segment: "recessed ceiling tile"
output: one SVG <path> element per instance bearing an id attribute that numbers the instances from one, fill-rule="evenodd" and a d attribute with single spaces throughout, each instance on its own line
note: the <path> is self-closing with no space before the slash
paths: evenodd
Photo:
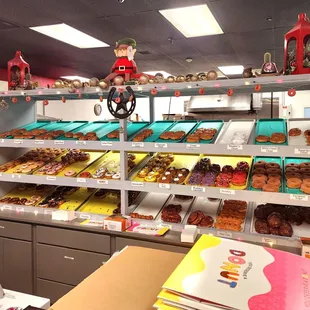
<path id="1" fill-rule="evenodd" d="M 205 56 L 207 60 L 215 66 L 217 67 L 220 66 L 225 66 L 236 65 L 240 64 L 240 61 L 238 55 L 235 53 L 231 54 L 223 54 L 211 55 Z"/>
<path id="2" fill-rule="evenodd" d="M 151 6 L 153 8 L 157 10 L 169 9 L 174 8 L 178 8 L 192 6 L 197 5 L 206 4 L 206 1 L 204 0 L 190 0 L 192 1 L 184 0 L 146 0 Z"/>
<path id="3" fill-rule="evenodd" d="M 270 52 L 274 61 L 275 57 L 275 50 L 266 50 L 264 51 L 259 52 L 261 51 L 244 52 L 238 53 L 238 56 L 240 60 L 240 64 L 246 67 L 260 68 L 262 65 L 264 61 L 264 53 L 266 52 Z"/>

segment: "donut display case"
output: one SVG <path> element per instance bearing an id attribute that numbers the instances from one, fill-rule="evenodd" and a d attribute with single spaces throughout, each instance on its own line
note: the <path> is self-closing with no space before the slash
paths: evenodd
<path id="1" fill-rule="evenodd" d="M 308 146 L 310 143 L 310 119 L 308 118 L 302 118 L 298 119 L 290 119 L 287 121 L 288 139 L 288 144 L 291 146 Z"/>

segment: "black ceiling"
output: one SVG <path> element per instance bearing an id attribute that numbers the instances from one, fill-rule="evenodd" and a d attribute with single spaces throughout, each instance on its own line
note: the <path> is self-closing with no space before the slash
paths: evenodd
<path id="1" fill-rule="evenodd" d="M 61 75 L 75 75 L 103 77 L 107 75 L 114 60 L 113 48 L 117 40 L 124 37 L 132 37 L 136 39 L 138 52 L 150 52 L 136 55 L 136 61 L 140 71 L 164 70 L 175 75 L 216 69 L 220 65 L 235 65 L 240 64 L 257 68 L 261 66 L 264 52 L 269 51 L 280 68 L 283 66 L 283 35 L 296 23 L 298 13 L 304 12 L 309 13 L 309 0 L 154 0 L 125 0 L 122 5 L 115 0 L 0 0 L 0 39 L 2 47 L 0 51 L 0 67 L 5 68 L 9 59 L 13 58 L 15 50 L 22 50 L 25 59 L 30 63 L 32 74 L 57 78 Z M 183 35 L 161 16 L 158 10 L 162 9 L 207 3 L 225 33 L 221 35 L 186 39 Z M 47 25 L 64 22 L 111 45 L 111 48 L 80 49 L 45 36 L 27 28 L 31 26 Z M 193 57 L 193 62 L 189 63 L 185 61 L 186 57 Z M 266 21 L 268 16 L 272 16 L 272 21 Z M 173 38 L 173 44 L 169 42 L 168 38 Z"/>

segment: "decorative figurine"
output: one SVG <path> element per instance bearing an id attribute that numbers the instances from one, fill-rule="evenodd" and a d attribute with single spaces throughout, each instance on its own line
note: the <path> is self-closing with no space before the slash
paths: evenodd
<path id="1" fill-rule="evenodd" d="M 179 82 L 177 83 L 181 82 L 185 82 L 185 76 L 183 75 L 178 75 L 176 79 L 176 82 Z"/>
<path id="2" fill-rule="evenodd" d="M 218 76 L 217 72 L 213 70 L 210 70 L 207 74 L 207 78 L 208 82 L 210 80 L 217 80 Z"/>
<path id="3" fill-rule="evenodd" d="M 155 82 L 161 84 L 165 82 L 165 81 L 164 77 L 162 73 L 156 73 L 155 78 Z"/>
<path id="4" fill-rule="evenodd" d="M 62 80 L 58 79 L 59 80 L 56 80 L 54 84 L 55 88 L 63 88 L 64 86 L 64 82 Z"/>
<path id="5" fill-rule="evenodd" d="M 138 83 L 142 85 L 147 84 L 148 84 L 150 80 L 148 76 L 149 75 L 143 74 L 139 77 Z"/>
<path id="6" fill-rule="evenodd" d="M 198 80 L 197 76 L 195 75 L 193 75 L 190 79 L 191 82 L 194 82 Z"/>
<path id="7" fill-rule="evenodd" d="M 95 77 L 92 77 L 89 81 L 89 86 L 91 87 L 95 87 L 99 86 L 99 79 Z"/>
<path id="8" fill-rule="evenodd" d="M 310 74 L 310 22 L 305 13 L 298 14 L 298 21 L 296 25 L 285 36 L 284 61 L 284 66 L 285 74 Z"/>
<path id="9" fill-rule="evenodd" d="M 175 81 L 175 77 L 173 76 L 168 76 L 166 80 L 167 83 L 174 83 Z"/>
<path id="10" fill-rule="evenodd" d="M 31 77 L 30 72 L 30 68 L 29 64 L 25 61 L 24 60 L 22 56 L 21 51 L 16 51 L 15 56 L 12 60 L 8 61 L 8 89 L 10 90 L 14 90 L 18 88 L 26 89 L 32 89 L 32 84 L 30 83 Z"/>
<path id="11" fill-rule="evenodd" d="M 74 79 L 71 84 L 72 86 L 73 87 L 77 89 L 82 87 L 82 82 L 78 79 Z"/>
<path id="12" fill-rule="evenodd" d="M 255 73 L 258 77 L 271 76 L 275 76 L 283 74 L 283 70 L 282 70 L 279 72 L 275 63 L 273 61 L 272 63 L 271 54 L 268 52 L 264 54 L 264 62 L 261 68 L 261 73 L 255 72 Z"/>
<path id="13" fill-rule="evenodd" d="M 207 77 L 205 73 L 203 72 L 202 72 L 198 74 L 197 77 L 199 81 L 207 80 Z"/>
<path id="14" fill-rule="evenodd" d="M 116 76 L 114 79 L 114 84 L 115 86 L 119 86 L 123 85 L 124 81 L 124 78 L 121 76 Z"/>
<path id="15" fill-rule="evenodd" d="M 117 58 L 118 58 L 113 65 L 111 69 L 111 73 L 104 79 L 108 81 L 114 80 L 115 77 L 119 75 L 123 77 L 126 82 L 130 80 L 133 74 L 137 73 L 137 66 L 134 60 L 134 56 L 136 52 L 136 41 L 131 38 L 125 38 L 117 41 L 115 50 L 114 51 Z"/>
<path id="16" fill-rule="evenodd" d="M 254 77 L 254 75 L 252 71 L 252 67 L 248 68 L 245 68 L 243 71 L 243 78 L 250 78 Z"/>
<path id="17" fill-rule="evenodd" d="M 102 89 L 106 89 L 110 86 L 109 85 L 106 80 L 101 79 L 99 82 L 99 87 Z"/>
<path id="18" fill-rule="evenodd" d="M 193 75 L 194 74 L 187 74 L 185 78 L 186 83 L 187 82 L 190 82 Z"/>

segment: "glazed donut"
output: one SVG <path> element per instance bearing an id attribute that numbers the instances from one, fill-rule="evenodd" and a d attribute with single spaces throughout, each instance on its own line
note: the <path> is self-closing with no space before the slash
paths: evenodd
<path id="1" fill-rule="evenodd" d="M 256 161 L 258 162 L 254 163 L 254 168 L 265 168 L 265 167 L 267 163 L 264 161 Z"/>
<path id="2" fill-rule="evenodd" d="M 270 138 L 270 142 L 276 144 L 281 144 L 285 142 L 286 140 L 286 135 L 282 133 L 273 133 Z"/>
<path id="3" fill-rule="evenodd" d="M 255 180 L 260 180 L 265 182 L 267 180 L 267 176 L 263 174 L 255 174 L 257 175 L 253 175 L 252 178 L 253 182 Z"/>
<path id="4" fill-rule="evenodd" d="M 303 183 L 300 188 L 303 193 L 310 194 L 310 185 Z"/>
<path id="5" fill-rule="evenodd" d="M 310 179 L 304 179 L 303 182 L 303 184 L 310 185 Z"/>
<path id="6" fill-rule="evenodd" d="M 301 187 L 302 181 L 301 179 L 297 178 L 289 178 L 287 181 L 287 187 L 289 188 L 293 188 L 297 189 Z"/>
<path id="7" fill-rule="evenodd" d="M 256 189 L 262 189 L 265 184 L 265 181 L 261 180 L 252 180 L 252 187 Z"/>
<path id="8" fill-rule="evenodd" d="M 300 167 L 301 168 L 310 168 L 310 162 L 303 162 L 299 165 Z"/>
<path id="9" fill-rule="evenodd" d="M 296 178 L 301 179 L 301 174 L 299 173 L 295 173 L 291 172 L 293 173 L 286 173 L 285 177 L 287 178 L 285 179 Z"/>
<path id="10" fill-rule="evenodd" d="M 278 192 L 279 190 L 279 186 L 277 186 L 270 184 L 265 184 L 262 189 L 264 190 L 262 191 L 269 192 Z"/>
<path id="11" fill-rule="evenodd" d="M 280 169 L 280 165 L 277 163 L 269 162 L 271 163 L 267 163 L 266 165 L 266 169 L 273 168 L 275 168 Z"/>
<path id="12" fill-rule="evenodd" d="M 253 175 L 260 174 L 266 174 L 267 170 L 266 172 L 266 169 L 262 168 L 255 168 L 253 172 Z"/>
<path id="13" fill-rule="evenodd" d="M 297 136 L 301 135 L 301 130 L 298 128 L 293 128 L 289 130 L 289 136 Z"/>
<path id="14" fill-rule="evenodd" d="M 270 138 L 267 136 L 263 135 L 259 135 L 257 136 L 256 137 L 256 141 L 260 143 L 265 143 L 270 141 Z"/>
<path id="15" fill-rule="evenodd" d="M 273 179 L 281 180 L 281 176 L 277 174 L 269 174 L 268 176 L 268 180 Z"/>
<path id="16" fill-rule="evenodd" d="M 281 181 L 279 179 L 273 178 L 272 179 L 268 179 L 267 185 L 268 184 L 280 187 L 281 185 Z"/>
<path id="17" fill-rule="evenodd" d="M 268 170 L 267 168 L 267 172 L 268 176 L 270 174 L 277 174 L 281 175 L 282 174 L 280 169 L 276 168 L 269 168 Z"/>
<path id="18" fill-rule="evenodd" d="M 299 168 L 295 167 L 286 167 L 286 172 L 295 172 L 297 173 L 301 170 Z"/>

